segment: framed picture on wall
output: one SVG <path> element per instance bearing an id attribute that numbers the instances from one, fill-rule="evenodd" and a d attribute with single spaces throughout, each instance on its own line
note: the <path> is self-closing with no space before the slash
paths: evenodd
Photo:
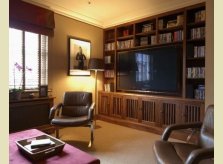
<path id="1" fill-rule="evenodd" d="M 90 75 L 90 71 L 88 69 L 88 62 L 90 58 L 91 48 L 91 42 L 88 40 L 69 36 L 68 39 L 68 75 L 73 76 L 88 76 Z"/>
<path id="2" fill-rule="evenodd" d="M 46 85 L 41 85 L 43 86 L 39 86 L 39 97 L 47 97 L 48 95 L 48 86 Z"/>

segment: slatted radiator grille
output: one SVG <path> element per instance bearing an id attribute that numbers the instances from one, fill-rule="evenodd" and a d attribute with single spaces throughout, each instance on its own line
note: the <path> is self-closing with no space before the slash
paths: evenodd
<path id="1" fill-rule="evenodd" d="M 176 105 L 174 104 L 167 103 L 163 103 L 163 113 L 164 111 L 163 118 L 163 124 L 166 125 L 175 124 L 176 122 Z"/>
<path id="2" fill-rule="evenodd" d="M 100 114 L 107 115 L 109 114 L 109 97 L 107 96 L 101 96 L 101 107 L 99 111 Z"/>
<path id="3" fill-rule="evenodd" d="M 138 118 L 138 100 L 130 99 L 126 99 L 126 117 L 136 119 Z"/>
<path id="4" fill-rule="evenodd" d="M 142 101 L 142 121 L 155 122 L 155 102 L 149 101 Z"/>
<path id="5" fill-rule="evenodd" d="M 201 111 L 200 106 L 186 105 L 185 108 L 185 115 L 184 113 L 185 118 L 185 122 L 197 122 L 201 121 L 200 119 L 200 115 Z"/>
<path id="6" fill-rule="evenodd" d="M 122 98 L 118 97 L 113 97 L 113 102 L 112 100 L 113 104 L 113 108 L 111 110 L 112 115 L 119 116 L 121 116 L 122 111 L 121 113 L 122 109 Z"/>

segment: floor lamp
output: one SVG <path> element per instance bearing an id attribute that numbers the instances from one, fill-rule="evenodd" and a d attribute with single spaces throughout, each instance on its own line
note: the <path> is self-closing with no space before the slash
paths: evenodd
<path id="1" fill-rule="evenodd" d="M 103 59 L 95 58 L 90 58 L 88 66 L 88 69 L 95 72 L 95 110 L 94 114 L 96 117 L 97 107 L 97 75 L 98 71 L 104 71 L 104 64 Z M 95 128 L 96 126 L 96 118 L 95 120 Z"/>

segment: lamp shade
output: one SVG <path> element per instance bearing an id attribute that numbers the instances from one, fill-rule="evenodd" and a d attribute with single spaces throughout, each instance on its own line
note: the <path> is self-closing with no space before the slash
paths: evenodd
<path id="1" fill-rule="evenodd" d="M 104 71 L 104 64 L 102 59 L 96 58 L 90 58 L 88 66 L 88 69 L 91 70 Z"/>

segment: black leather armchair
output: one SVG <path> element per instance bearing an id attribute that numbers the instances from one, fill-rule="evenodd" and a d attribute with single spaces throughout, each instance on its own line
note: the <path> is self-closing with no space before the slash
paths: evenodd
<path id="1" fill-rule="evenodd" d="M 59 128 L 62 127 L 70 127 L 85 126 L 90 127 L 91 131 L 91 138 L 89 144 L 89 148 L 93 143 L 94 137 L 93 130 L 94 132 L 93 119 L 93 112 L 95 105 L 92 101 L 92 93 L 88 92 L 65 92 L 63 98 L 63 102 L 56 105 L 51 108 L 49 117 L 52 125 L 55 125 L 56 129 L 56 137 L 59 138 Z"/>
<path id="2" fill-rule="evenodd" d="M 182 163 L 191 164 L 196 164 L 200 163 L 202 164 L 206 163 L 209 164 L 214 163 L 214 159 L 213 161 L 214 155 L 214 105 L 209 105 L 206 111 L 205 117 L 203 123 L 194 123 L 175 125 L 171 125 L 166 128 L 162 136 L 162 140 L 158 141 L 156 141 L 153 147 L 154 155 L 155 153 L 156 162 L 159 164 L 184 164 Z M 173 130 L 188 129 L 186 128 L 200 129 L 199 139 L 198 144 L 185 143 L 175 142 L 169 142 L 168 139 L 170 135 Z"/>

